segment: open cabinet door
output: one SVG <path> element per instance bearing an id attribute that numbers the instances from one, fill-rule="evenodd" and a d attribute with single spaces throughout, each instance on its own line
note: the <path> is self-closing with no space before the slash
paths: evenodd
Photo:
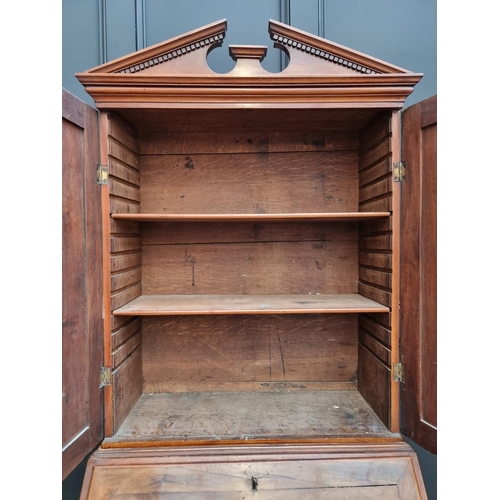
<path id="1" fill-rule="evenodd" d="M 102 365 L 103 333 L 102 306 L 102 246 L 100 201 L 100 190 L 96 180 L 96 169 L 98 154 L 98 114 L 96 110 L 63 89 L 62 94 L 62 311 L 62 471 L 63 480 L 103 439 L 103 407 L 99 372 Z"/>
<path id="2" fill-rule="evenodd" d="M 402 158 L 406 166 L 406 180 L 402 183 L 401 238 L 401 360 L 405 368 L 405 383 L 401 384 L 401 432 L 433 454 L 437 454 L 437 279 L 436 275 L 437 251 L 437 97 L 433 96 L 402 111 Z"/>

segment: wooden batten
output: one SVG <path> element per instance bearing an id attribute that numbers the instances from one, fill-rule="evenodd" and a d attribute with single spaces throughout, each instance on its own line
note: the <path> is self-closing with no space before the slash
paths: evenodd
<path id="1" fill-rule="evenodd" d="M 397 355 L 397 315 L 392 314 L 397 307 L 397 256 L 395 250 L 395 235 L 399 220 L 399 212 L 393 199 L 392 162 L 400 156 L 394 154 L 394 148 L 398 146 L 398 137 L 392 132 L 398 128 L 391 113 L 384 111 L 376 117 L 360 132 L 359 173 L 359 212 L 383 209 L 390 212 L 390 218 L 361 222 L 359 229 L 359 293 L 388 307 L 391 311 L 384 315 L 377 316 L 364 314 L 359 315 L 359 390 L 381 420 L 392 430 L 397 431 L 399 423 L 397 403 L 398 384 L 392 381 L 391 368 Z"/>
<path id="2" fill-rule="evenodd" d="M 105 320 L 106 337 L 105 350 L 105 366 L 110 367 L 112 375 L 112 384 L 106 387 L 106 436 L 112 435 L 118 428 L 139 397 L 142 391 L 141 372 L 142 332 L 140 319 L 127 318 L 121 319 L 113 314 L 115 310 L 140 295 L 142 278 L 140 228 L 136 222 L 115 220 L 109 216 L 113 213 L 135 213 L 139 211 L 140 201 L 139 144 L 135 130 L 115 116 L 102 114 L 101 131 L 102 162 L 108 165 L 108 182 L 102 186 L 103 202 L 103 224 L 106 229 L 106 243 L 104 248 L 106 257 L 105 276 Z"/>

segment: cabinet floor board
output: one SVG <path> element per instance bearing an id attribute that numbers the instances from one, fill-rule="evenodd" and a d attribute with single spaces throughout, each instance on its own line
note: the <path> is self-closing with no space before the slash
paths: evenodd
<path id="1" fill-rule="evenodd" d="M 399 436 L 388 431 L 357 390 L 329 391 L 309 391 L 279 390 L 264 392 L 249 392 L 160 393 L 143 394 L 115 435 L 105 440 L 104 446 L 113 447 L 125 442 L 130 443 L 166 445 L 171 443 L 205 441 L 244 441 L 329 438 L 389 438 Z"/>

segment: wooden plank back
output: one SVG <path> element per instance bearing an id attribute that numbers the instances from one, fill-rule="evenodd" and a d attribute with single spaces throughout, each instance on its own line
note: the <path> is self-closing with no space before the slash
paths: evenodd
<path id="1" fill-rule="evenodd" d="M 355 224 L 341 223 L 319 224 L 255 224 L 194 224 L 177 225 L 171 226 L 156 225 L 156 232 L 149 223 L 144 229 L 143 266 L 143 292 L 147 294 L 275 294 L 356 293 L 358 272 L 357 261 L 357 233 Z M 169 226 L 178 228 L 177 232 L 168 231 Z"/>
<path id="2" fill-rule="evenodd" d="M 222 390 L 265 390 L 277 382 L 292 382 L 291 390 L 302 383 L 308 387 L 310 383 L 353 382 L 357 377 L 357 354 L 356 315 L 252 315 L 232 316 L 181 316 L 143 318 L 144 332 L 144 392 L 178 392 Z"/>
<path id="3" fill-rule="evenodd" d="M 356 171 L 357 153 L 352 151 L 268 153 L 244 153 L 196 154 L 196 144 L 193 140 L 191 155 L 141 155 L 141 213 L 265 213 L 322 212 L 358 212 L 358 181 Z"/>

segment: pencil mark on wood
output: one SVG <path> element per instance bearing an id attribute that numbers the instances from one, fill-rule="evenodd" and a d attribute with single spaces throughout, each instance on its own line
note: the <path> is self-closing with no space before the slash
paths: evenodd
<path id="1" fill-rule="evenodd" d="M 269 334 L 269 380 L 272 380 L 272 346 L 271 337 L 272 333 L 270 329 Z M 269 386 L 269 384 L 268 384 L 264 384 L 262 385 Z"/>
<path id="2" fill-rule="evenodd" d="M 174 423 L 171 419 L 170 417 L 167 417 L 161 421 L 159 427 L 159 434 L 163 434 L 163 430 L 167 429 L 173 425 Z"/>
<path id="3" fill-rule="evenodd" d="M 321 148 L 325 147 L 326 142 L 324 138 L 316 140 L 313 140 L 311 144 L 317 147 L 321 147 Z"/>
<path id="4" fill-rule="evenodd" d="M 255 208 L 254 213 L 257 214 L 267 214 L 268 212 L 268 210 L 262 207 L 260 207 L 258 203 L 254 205 Z"/>
<path id="5" fill-rule="evenodd" d="M 195 335 L 195 336 L 199 341 L 205 345 L 210 349 L 217 353 L 222 357 L 224 358 L 226 357 L 224 353 L 219 350 L 218 349 L 202 339 L 200 335 Z M 209 378 L 211 377 L 206 377 Z"/>
<path id="6" fill-rule="evenodd" d="M 282 362 L 282 366 L 283 372 L 284 381 L 286 382 L 286 372 L 284 358 L 282 345 L 280 337 L 280 335 L 278 332 L 278 338 L 280 350 Z"/>
<path id="7" fill-rule="evenodd" d="M 324 243 L 313 243 L 312 246 L 313 249 L 323 249 L 324 247 Z"/>
<path id="8" fill-rule="evenodd" d="M 252 232 L 255 239 L 258 239 L 261 232 L 264 228 L 265 227 L 261 224 L 257 222 L 258 223 L 253 224 L 252 228 Z"/>
<path id="9" fill-rule="evenodd" d="M 313 146 L 316 148 L 324 148 L 326 145 L 326 138 L 324 137 L 313 139 L 315 138 L 311 139 L 309 134 L 307 134 L 303 137 L 303 141 L 302 141 L 305 146 Z"/>
<path id="10" fill-rule="evenodd" d="M 257 491 L 258 489 L 258 480 L 253 475 L 251 478 L 252 487 L 252 491 Z"/>
<path id="11" fill-rule="evenodd" d="M 188 169 L 193 170 L 195 167 L 192 158 L 188 156 L 186 159 L 185 168 Z"/>

